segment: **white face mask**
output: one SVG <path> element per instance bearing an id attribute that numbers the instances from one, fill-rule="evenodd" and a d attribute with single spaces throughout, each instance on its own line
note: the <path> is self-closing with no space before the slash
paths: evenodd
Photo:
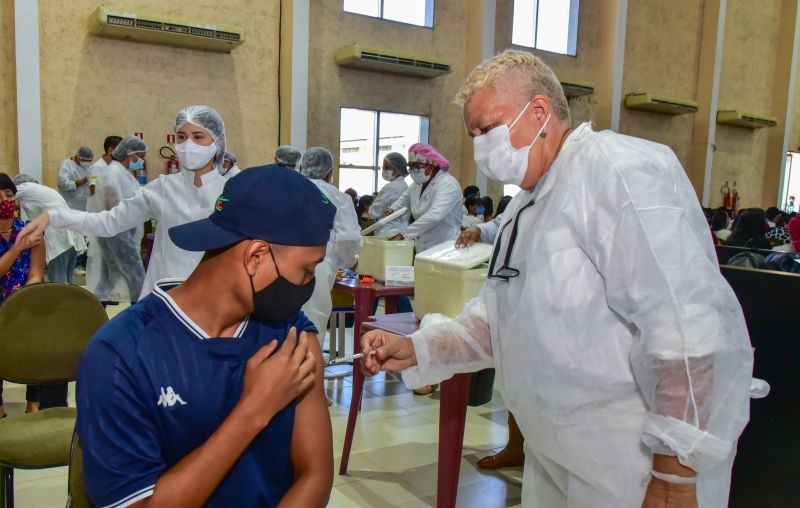
<path id="1" fill-rule="evenodd" d="M 430 178 L 427 174 L 426 176 L 424 167 L 417 170 L 411 170 L 410 175 L 412 179 L 416 184 L 421 185 L 425 184 Z"/>
<path id="2" fill-rule="evenodd" d="M 395 172 L 392 170 L 384 170 L 386 169 L 382 170 L 382 177 L 384 181 L 390 182 L 394 180 L 395 178 Z"/>
<path id="3" fill-rule="evenodd" d="M 203 168 L 217 153 L 217 147 L 215 141 L 207 146 L 199 145 L 187 138 L 184 142 L 175 145 L 175 150 L 182 167 L 188 170 L 195 171 Z"/>
<path id="4" fill-rule="evenodd" d="M 91 166 L 91 162 L 85 161 L 81 161 L 80 164 L 81 167 L 88 170 Z"/>
<path id="5" fill-rule="evenodd" d="M 510 140 L 510 131 L 530 106 L 530 100 L 509 127 L 503 124 L 491 129 L 488 133 L 473 138 L 474 158 L 480 170 L 490 178 L 505 184 L 520 185 L 525 177 L 528 167 L 529 152 L 540 138 L 550 119 L 549 115 L 529 146 L 521 148 L 514 148 Z"/>

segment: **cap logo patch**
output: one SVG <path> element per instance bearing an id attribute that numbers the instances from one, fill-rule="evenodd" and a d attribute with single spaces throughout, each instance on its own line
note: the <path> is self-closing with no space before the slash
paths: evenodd
<path id="1" fill-rule="evenodd" d="M 224 205 L 226 203 L 230 201 L 222 195 L 217 199 L 215 206 L 215 210 L 221 212 L 223 211 Z"/>

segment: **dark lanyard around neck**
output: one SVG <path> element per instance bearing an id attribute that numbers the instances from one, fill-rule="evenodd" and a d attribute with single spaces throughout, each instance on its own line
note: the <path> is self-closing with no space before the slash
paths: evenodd
<path id="1" fill-rule="evenodd" d="M 530 208 L 534 205 L 536 200 L 534 198 L 518 210 L 512 220 L 503 225 L 500 230 L 493 254 L 490 262 L 488 278 L 492 279 L 508 281 L 512 278 L 519 276 L 519 270 L 509 266 L 512 253 L 518 234 L 520 216 L 526 209 Z M 506 227 L 513 223 L 513 225 L 505 255 L 503 265 L 495 271 L 495 267 L 500 251 L 502 244 L 502 236 Z"/>

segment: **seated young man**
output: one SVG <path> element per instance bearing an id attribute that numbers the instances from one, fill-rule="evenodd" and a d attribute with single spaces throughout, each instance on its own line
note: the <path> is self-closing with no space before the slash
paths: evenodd
<path id="1" fill-rule="evenodd" d="M 273 166 L 244 172 L 227 182 L 211 217 L 170 229 L 171 239 L 182 249 L 206 253 L 188 280 L 161 280 L 153 293 L 100 328 L 82 357 L 77 385 L 78 413 L 77 429 L 82 443 L 86 483 L 93 504 L 106 507 L 273 506 L 325 507 L 331 490 L 333 465 L 331 425 L 322 384 L 322 359 L 314 327 L 299 309 L 313 293 L 315 266 L 322 261 L 336 209 L 310 180 L 286 167 Z"/>

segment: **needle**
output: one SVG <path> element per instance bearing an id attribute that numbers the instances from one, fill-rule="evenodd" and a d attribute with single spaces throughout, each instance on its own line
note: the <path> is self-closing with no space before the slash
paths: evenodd
<path id="1" fill-rule="evenodd" d="M 346 363 L 351 363 L 354 361 L 364 357 L 364 353 L 358 353 L 353 355 L 334 359 L 327 361 L 325 365 L 326 367 Z M 369 355 L 373 355 L 378 351 L 374 350 L 368 353 Z"/>

